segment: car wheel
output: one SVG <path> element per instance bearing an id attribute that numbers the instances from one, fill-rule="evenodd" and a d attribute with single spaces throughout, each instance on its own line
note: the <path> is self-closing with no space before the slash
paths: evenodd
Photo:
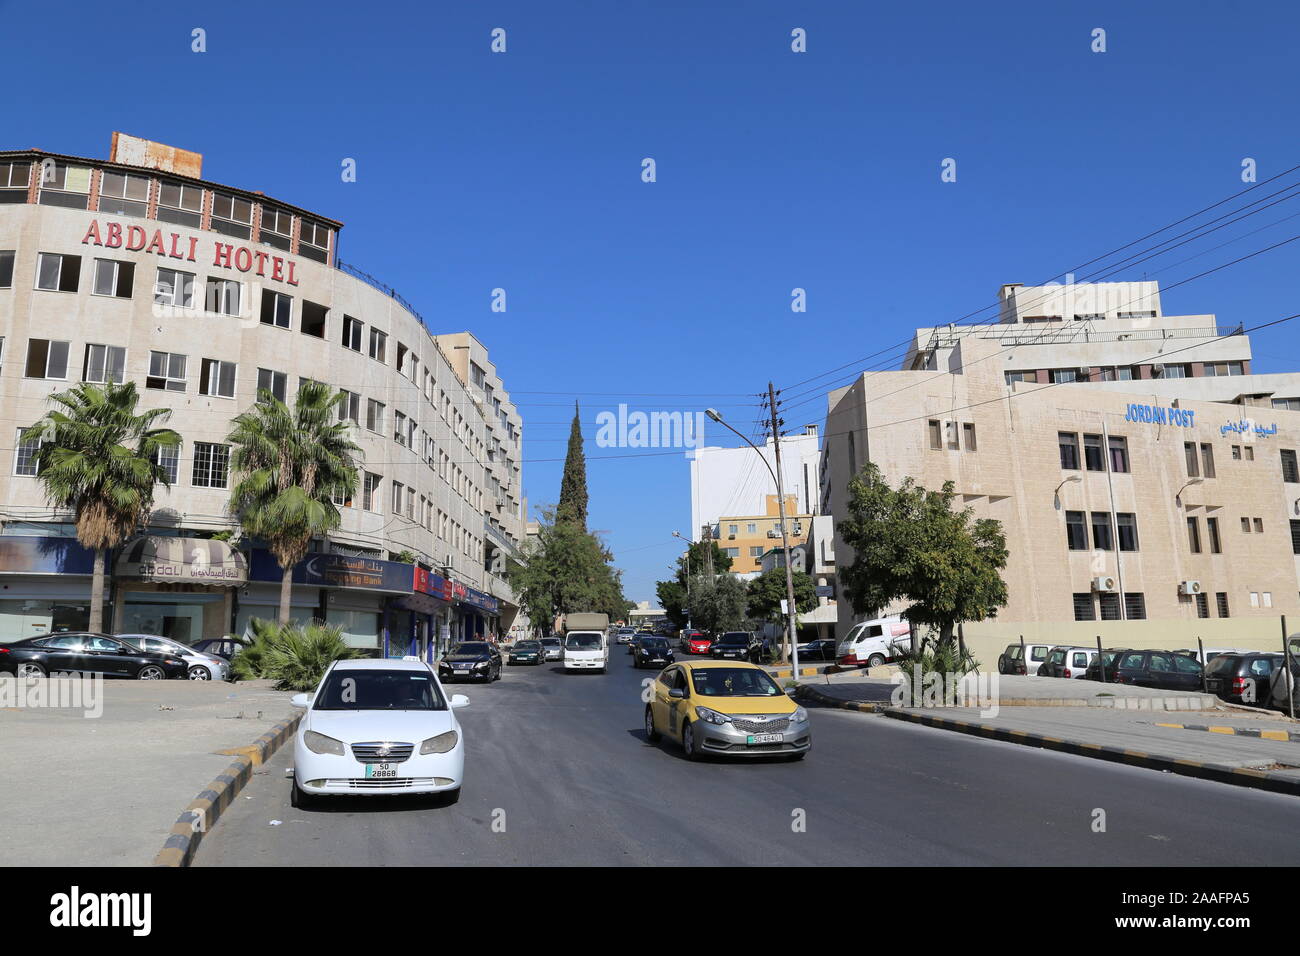
<path id="1" fill-rule="evenodd" d="M 312 798 L 304 791 L 299 786 L 295 776 L 292 780 L 291 787 L 291 806 L 296 809 L 309 809 L 312 805 Z"/>
<path id="2" fill-rule="evenodd" d="M 694 733 L 692 725 L 689 720 L 684 720 L 682 732 L 682 744 L 685 755 L 688 759 L 694 761 L 700 759 L 700 755 L 694 739 Z"/>
<path id="3" fill-rule="evenodd" d="M 189 680 L 196 681 L 209 681 L 213 678 L 211 673 L 205 666 L 197 665 L 189 669 L 187 676 Z"/>
<path id="4" fill-rule="evenodd" d="M 654 726 L 652 706 L 646 705 L 645 712 L 644 727 L 647 739 L 651 743 L 655 743 L 659 741 L 661 736 Z"/>
<path id="5" fill-rule="evenodd" d="M 16 676 L 23 678 L 43 677 L 46 673 L 45 669 L 42 665 L 32 662 L 24 662 L 19 664 L 16 670 Z"/>
<path id="6" fill-rule="evenodd" d="M 140 680 L 160 680 L 165 679 L 166 675 L 162 669 L 155 665 L 146 665 L 139 670 L 136 677 Z"/>
<path id="7" fill-rule="evenodd" d="M 882 666 L 885 662 L 885 657 L 880 654 L 872 654 L 868 659 L 868 667 L 875 667 Z"/>

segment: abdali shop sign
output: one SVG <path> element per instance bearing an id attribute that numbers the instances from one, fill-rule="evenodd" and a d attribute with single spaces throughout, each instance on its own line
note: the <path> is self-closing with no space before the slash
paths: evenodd
<path id="1" fill-rule="evenodd" d="M 81 242 L 105 248 L 151 253 L 161 258 L 170 258 L 192 263 L 198 263 L 199 236 L 182 236 L 176 232 L 165 233 L 160 229 L 149 230 L 137 225 L 127 225 L 111 220 L 101 222 L 97 218 L 91 224 Z M 298 286 L 295 261 L 257 248 L 213 240 L 211 264 L 215 267 L 249 273 L 293 286 Z"/>

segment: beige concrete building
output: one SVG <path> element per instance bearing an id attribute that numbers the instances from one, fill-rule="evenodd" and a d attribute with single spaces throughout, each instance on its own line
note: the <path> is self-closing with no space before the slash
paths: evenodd
<path id="1" fill-rule="evenodd" d="M 1008 376 L 1009 367 L 1051 368 L 1057 358 L 1008 341 L 1024 328 L 948 330 L 944 339 L 918 334 L 924 343 L 899 371 L 866 374 L 849 387 L 830 392 L 823 447 L 822 509 L 840 523 L 847 515 L 847 483 L 867 461 L 875 462 L 892 485 L 909 475 L 929 489 L 953 481 L 959 505 L 1001 522 L 1007 537 L 1009 601 L 994 620 L 966 626 L 967 641 L 987 666 L 1005 645 L 1017 639 L 1093 644 L 1099 635 L 1106 646 L 1195 647 L 1197 638 L 1216 646 L 1280 647 L 1280 614 L 1300 624 L 1300 414 L 1289 407 L 1300 376 L 1205 373 L 1203 364 L 1183 382 L 1167 379 L 1156 384 L 1140 370 L 1172 362 L 1155 360 L 1185 323 L 1163 320 L 1166 334 L 1131 354 L 1099 349 L 1077 359 L 1079 368 L 1128 366 L 1139 370 L 1133 379 L 1103 380 Z M 840 599 L 838 633 L 841 637 L 855 619 L 849 600 Z M 841 570 L 854 559 L 837 531 L 834 549 Z M 1249 341 L 1235 335 L 1236 360 L 1247 361 Z M 1095 325 L 1121 324 L 1135 319 L 1096 318 Z"/>
<path id="2" fill-rule="evenodd" d="M 781 530 L 779 498 L 773 493 L 765 497 L 763 514 L 729 515 L 720 517 L 716 524 L 704 529 L 733 560 L 729 572 L 745 581 L 756 577 L 763 572 L 763 556 L 773 548 L 781 546 Z M 798 513 L 797 495 L 787 494 L 786 499 L 786 518 L 791 546 L 803 545 L 811 532 L 811 515 Z"/>
<path id="3" fill-rule="evenodd" d="M 0 152 L 0 426 L 11 460 L 0 476 L 0 640 L 58 628 L 83 627 L 90 583 L 67 516 L 50 510 L 35 477 L 31 452 L 16 436 L 49 408 L 49 396 L 78 382 L 135 381 L 143 408 L 168 407 L 185 446 L 167 465 L 174 478 L 171 489 L 159 488 L 147 542 L 115 570 L 112 598 L 116 628 L 170 633 L 184 640 L 242 630 L 251 616 L 269 616 L 277 601 L 277 586 L 259 542 L 222 545 L 223 532 L 235 531 L 228 513 L 230 419 L 253 404 L 263 388 L 289 402 L 303 380 L 321 380 L 344 391 L 339 418 L 350 423 L 363 458 L 361 486 L 339 505 L 343 524 L 295 573 L 294 616 L 337 622 L 353 644 L 376 653 L 428 650 L 437 640 L 510 629 L 518 609 L 501 573 L 502 557 L 524 539 L 525 504 L 521 493 L 522 421 L 482 343 L 470 333 L 434 336 L 421 316 L 396 292 L 337 257 L 340 222 L 258 193 L 201 179 L 201 156 L 117 136 L 108 162 L 29 150 Z M 199 566 L 222 566 L 220 578 Z"/>

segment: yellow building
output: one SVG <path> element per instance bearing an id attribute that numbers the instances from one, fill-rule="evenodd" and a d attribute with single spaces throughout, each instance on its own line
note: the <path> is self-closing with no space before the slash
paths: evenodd
<path id="1" fill-rule="evenodd" d="M 777 495 L 767 495 L 765 499 L 766 513 L 759 515 L 722 516 L 709 531 L 716 542 L 732 558 L 731 573 L 745 579 L 755 577 L 762 572 L 762 556 L 770 550 L 781 547 L 781 536 L 779 499 Z M 807 543 L 812 527 L 812 516 L 807 514 L 795 514 L 797 499 L 795 495 L 786 495 L 786 517 L 791 548 Z"/>

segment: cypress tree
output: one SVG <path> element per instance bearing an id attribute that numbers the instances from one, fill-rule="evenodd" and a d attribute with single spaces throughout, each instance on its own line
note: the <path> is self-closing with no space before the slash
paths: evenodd
<path id="1" fill-rule="evenodd" d="M 588 496 L 585 472 L 585 457 L 578 404 L 575 400 L 575 413 L 572 421 L 556 516 L 557 523 L 567 523 L 574 524 L 585 533 L 587 526 Z"/>

